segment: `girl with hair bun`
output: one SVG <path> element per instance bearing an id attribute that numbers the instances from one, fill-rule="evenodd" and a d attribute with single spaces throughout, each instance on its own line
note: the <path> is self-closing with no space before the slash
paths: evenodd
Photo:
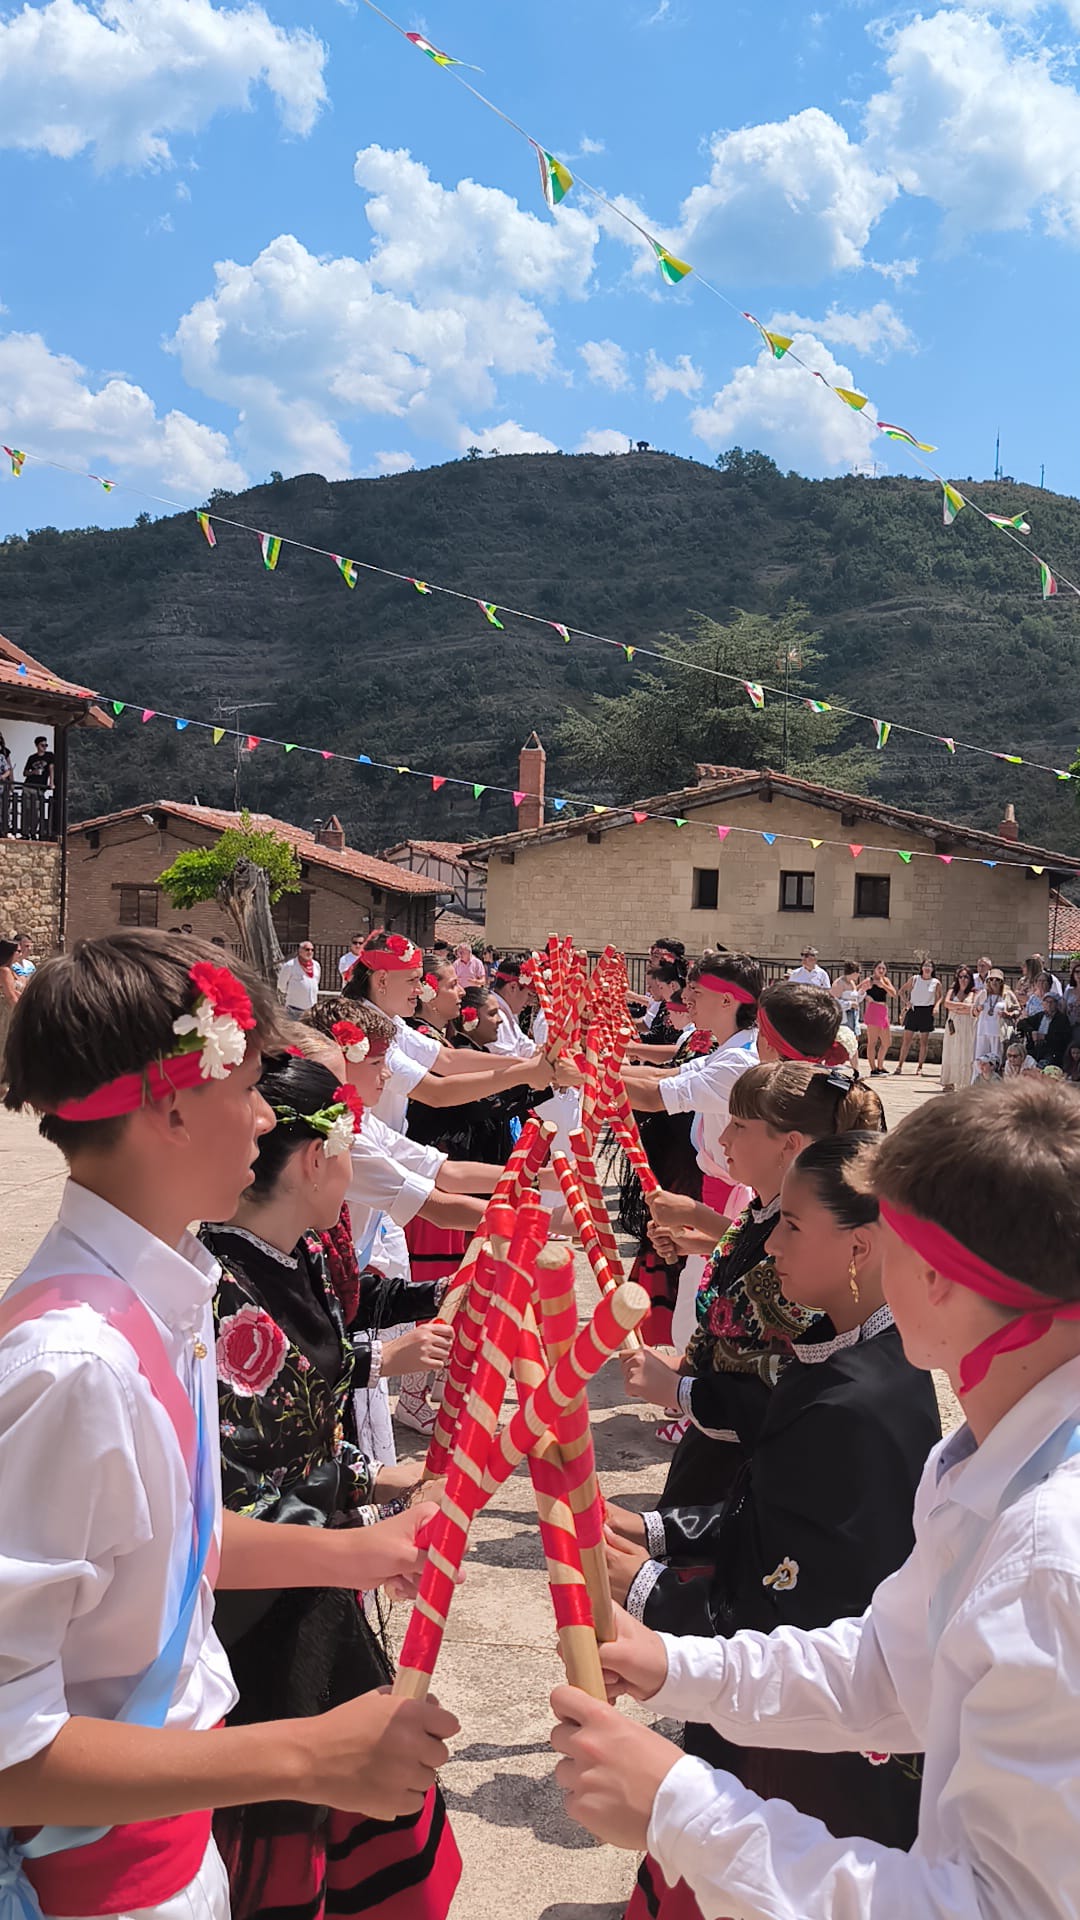
<path id="1" fill-rule="evenodd" d="M 875 1133 L 847 1132 L 815 1139 L 788 1166 L 769 1243 L 776 1279 L 788 1300 L 814 1321 L 795 1341 L 729 1498 L 715 1506 L 671 1508 L 640 1516 L 608 1507 L 609 1551 L 615 1591 L 633 1617 L 667 1634 L 728 1637 L 740 1630 L 810 1629 L 864 1613 L 878 1584 L 901 1566 L 913 1547 L 913 1500 L 928 1453 L 941 1434 L 932 1379 L 908 1363 L 882 1291 L 883 1236 L 877 1202 L 856 1170 L 873 1152 Z M 735 1745 L 705 1724 L 686 1725 L 683 1750 L 731 1774 L 747 1788 L 819 1819 L 836 1838 L 856 1835 L 907 1850 L 916 1838 L 921 1770 L 917 1756 L 787 1752 Z M 684 1882 L 670 1889 L 654 1861 L 645 1859 L 626 1920 L 686 1920 L 698 1910 Z M 776 1087 L 753 1106 L 781 1115 L 798 1094 Z M 705 1566 L 709 1573 L 689 1578 L 679 1568 Z"/>
<path id="2" fill-rule="evenodd" d="M 253 1180 L 228 1224 L 203 1227 L 201 1238 L 223 1267 L 214 1305 L 224 1507 L 271 1525 L 308 1527 L 399 1526 L 401 1521 L 381 1519 L 375 1500 L 393 1500 L 412 1470 L 380 1468 L 359 1451 L 354 1409 L 357 1357 L 326 1269 L 319 1236 L 337 1224 L 351 1176 L 351 1149 L 361 1102 L 321 1060 L 291 1052 L 270 1062 L 257 1085 L 277 1123 L 261 1140 Z M 285 1801 L 229 1808 L 215 1814 L 215 1837 L 227 1866 L 234 1920 L 251 1920 L 273 1908 L 279 1920 L 320 1920 L 328 1912 L 367 1910 L 386 1920 L 444 1920 L 460 1874 L 460 1861 L 437 1787 L 417 1813 L 386 1824 L 343 1812 Z M 385 1647 L 369 1626 L 356 1593 L 338 1588 L 219 1592 L 214 1619 L 241 1695 L 229 1723 L 250 1724 L 311 1715 L 388 1684 L 393 1674 Z"/>

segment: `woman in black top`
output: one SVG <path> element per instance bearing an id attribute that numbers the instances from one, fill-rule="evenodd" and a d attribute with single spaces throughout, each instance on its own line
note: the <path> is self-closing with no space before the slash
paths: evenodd
<path id="1" fill-rule="evenodd" d="M 747 1456 L 727 1500 L 711 1508 L 666 1509 L 639 1517 L 609 1508 L 613 1586 L 633 1614 L 655 1629 L 672 1633 L 728 1636 L 741 1629 L 811 1628 L 863 1613 L 877 1584 L 900 1566 L 911 1551 L 913 1498 L 928 1454 L 941 1433 L 931 1376 L 909 1365 L 882 1295 L 877 1201 L 851 1176 L 872 1135 L 820 1139 L 802 1153 L 784 1178 L 779 1215 L 769 1242 L 777 1279 L 790 1299 L 818 1318 L 795 1342 L 759 1427 L 745 1435 Z M 686 1726 L 685 1750 L 731 1772 L 751 1790 L 821 1819 L 836 1837 L 860 1834 L 894 1847 L 910 1847 L 916 1835 L 919 1782 L 917 1757 L 808 1754 L 734 1746 L 708 1726 Z M 646 1859 L 627 1920 L 670 1920 L 696 1911 L 686 1886 L 671 1890 Z M 708 1570 L 694 1578 L 681 1577 L 669 1562 Z M 627 1589 L 630 1562 L 640 1565 Z"/>
<path id="2" fill-rule="evenodd" d="M 786 1170 L 810 1140 L 855 1128 L 882 1129 L 884 1116 L 877 1094 L 846 1069 L 826 1070 L 795 1062 L 750 1068 L 731 1087 L 728 1127 L 720 1140 L 734 1180 L 751 1188 L 757 1200 L 724 1235 L 696 1301 L 697 1327 L 684 1357 L 669 1360 L 655 1353 L 631 1354 L 622 1362 L 630 1395 L 666 1406 L 676 1402 L 691 1423 L 675 1453 L 662 1498 L 663 1504 L 712 1503 L 724 1496 L 742 1463 L 747 1439 L 763 1421 L 771 1392 L 789 1360 L 792 1343 L 812 1324 L 813 1314 L 784 1298 L 767 1245 L 778 1215 L 780 1189 Z M 654 1228 L 651 1237 L 661 1253 L 678 1246 L 678 1238 Z"/>
<path id="3" fill-rule="evenodd" d="M 350 1117 L 332 1071 L 314 1060 L 290 1055 L 271 1065 L 258 1084 L 279 1123 L 261 1142 L 254 1181 L 230 1224 L 203 1228 L 202 1237 L 224 1268 L 215 1301 L 223 1494 L 226 1508 L 278 1526 L 373 1525 L 381 1516 L 372 1499 L 394 1493 L 394 1472 L 365 1459 L 357 1444 L 354 1409 L 355 1357 L 318 1236 L 336 1223 L 349 1179 Z M 231 1808 L 215 1814 L 215 1834 L 229 1873 L 234 1919 L 319 1920 L 327 1913 L 362 1913 L 376 1920 L 445 1920 L 461 1868 L 441 1797 L 435 1789 L 419 1814 L 387 1824 L 331 1809 L 281 1802 Z M 228 1652 L 240 1696 L 229 1722 L 249 1725 L 320 1712 L 388 1683 L 393 1673 L 384 1645 L 371 1629 L 355 1592 L 336 1589 L 219 1593 L 214 1624 Z"/>

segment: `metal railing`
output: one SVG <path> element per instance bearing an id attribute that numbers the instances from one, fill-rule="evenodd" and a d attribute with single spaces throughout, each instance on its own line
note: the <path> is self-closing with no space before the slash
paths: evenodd
<path id="1" fill-rule="evenodd" d="M 51 841 L 59 837 L 55 831 L 56 811 L 56 795 L 53 789 L 30 784 L 11 781 L 0 781 L 0 838 L 16 838 L 32 840 Z"/>

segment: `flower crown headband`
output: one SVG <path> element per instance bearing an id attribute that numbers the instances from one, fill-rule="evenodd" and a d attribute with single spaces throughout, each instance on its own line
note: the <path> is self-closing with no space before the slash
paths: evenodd
<path id="1" fill-rule="evenodd" d="M 341 1048 L 348 1063 L 359 1064 L 369 1057 L 377 1059 L 386 1055 L 390 1041 L 367 1036 L 361 1027 L 350 1021 L 344 1020 L 333 1023 L 330 1034 Z"/>
<path id="2" fill-rule="evenodd" d="M 279 1123 L 285 1126 L 303 1125 L 321 1139 L 328 1159 L 351 1150 L 364 1112 L 363 1103 L 353 1086 L 340 1085 L 335 1088 L 333 1101 L 324 1108 L 305 1114 L 287 1103 L 270 1103 Z"/>
<path id="3" fill-rule="evenodd" d="M 357 959 L 359 963 L 372 972 L 387 971 L 411 971 L 421 965 L 423 956 L 420 948 L 401 934 L 385 936 L 380 930 L 369 936 Z M 376 947 L 371 944 L 378 940 L 384 941 L 382 945 Z"/>
<path id="4" fill-rule="evenodd" d="M 244 1061 L 248 1035 L 257 1025 L 248 992 L 229 969 L 201 961 L 191 968 L 188 977 L 196 996 L 191 1009 L 171 1022 L 177 1045 L 141 1070 L 122 1075 L 83 1098 L 65 1102 L 53 1111 L 63 1121 L 88 1122 L 121 1117 L 176 1093 L 213 1080 L 225 1080 L 233 1068 Z"/>

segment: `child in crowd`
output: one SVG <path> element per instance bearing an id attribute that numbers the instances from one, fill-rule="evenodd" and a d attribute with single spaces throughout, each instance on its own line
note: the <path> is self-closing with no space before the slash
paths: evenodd
<path id="1" fill-rule="evenodd" d="M 1074 1089 L 1032 1074 L 983 1092 L 975 1125 L 969 1097 L 958 1091 L 918 1108 L 880 1145 L 871 1174 L 884 1226 L 883 1291 L 911 1363 L 946 1370 L 968 1420 L 930 1455 L 915 1501 L 913 1553 L 877 1590 L 866 1613 L 814 1631 L 793 1625 L 721 1639 L 670 1639 L 622 1616 L 603 1657 L 612 1692 L 628 1692 L 663 1714 L 701 1716 L 736 1745 L 825 1753 L 924 1754 L 918 1837 L 909 1852 L 864 1838 L 834 1839 L 821 1823 L 758 1794 L 568 1687 L 554 1694 L 559 1781 L 571 1813 L 597 1836 L 625 1847 L 648 1847 L 669 1885 L 685 1879 L 707 1920 L 736 1913 L 744 1920 L 889 1920 L 906 1913 L 927 1920 L 1053 1920 L 1080 1911 L 1080 1288 L 1080 1107 Z"/>
<path id="2" fill-rule="evenodd" d="M 0 1806 L 8 1826 L 1 1851 L 6 1887 L 31 1912 L 34 1891 L 45 1914 L 195 1913 L 226 1920 L 229 1893 L 210 1833 L 211 1808 L 284 1798 L 390 1819 L 419 1810 L 457 1723 L 443 1711 L 372 1694 L 310 1717 L 219 1730 L 237 1695 L 212 1622 L 214 1589 L 355 1588 L 418 1573 L 416 1530 L 430 1506 L 363 1529 L 270 1528 L 243 1514 L 222 1515 L 211 1304 L 220 1268 L 186 1231 L 189 1221 L 229 1217 L 249 1184 L 260 1141 L 276 1118 L 258 1091 L 263 1052 L 280 1044 L 269 990 L 220 966 L 220 950 L 195 938 L 134 930 L 87 942 L 44 964 L 28 983 L 10 1028 L 5 1065 L 10 1110 L 33 1109 L 70 1168 L 57 1222 L 0 1308 Z"/>

